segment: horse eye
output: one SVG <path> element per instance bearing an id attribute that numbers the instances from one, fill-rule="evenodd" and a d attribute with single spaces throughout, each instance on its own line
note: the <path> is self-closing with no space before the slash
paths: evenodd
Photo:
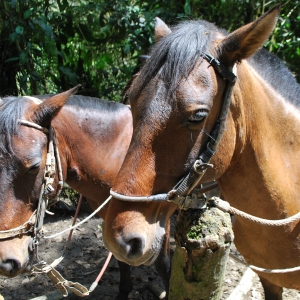
<path id="1" fill-rule="evenodd" d="M 199 110 L 194 113 L 193 114 L 189 119 L 189 123 L 199 123 L 203 122 L 206 117 L 207 117 L 208 113 L 208 111 L 206 110 Z"/>
<path id="2" fill-rule="evenodd" d="M 26 174 L 34 174 L 38 172 L 40 167 L 40 162 L 39 162 L 37 163 L 36 163 L 32 165 L 27 169 Z"/>

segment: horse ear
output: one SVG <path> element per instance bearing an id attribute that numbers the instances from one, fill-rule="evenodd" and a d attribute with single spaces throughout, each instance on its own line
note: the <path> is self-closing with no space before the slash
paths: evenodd
<path id="1" fill-rule="evenodd" d="M 45 100 L 40 104 L 38 106 L 32 114 L 30 118 L 34 122 L 44 127 L 48 127 L 50 124 L 52 119 L 59 111 L 71 96 L 75 94 L 81 85 L 78 85 L 73 88 L 69 90 L 53 96 Z"/>
<path id="2" fill-rule="evenodd" d="M 280 8 L 280 4 L 278 4 L 256 20 L 236 30 L 230 34 L 221 41 L 219 45 L 219 49 L 220 53 L 219 60 L 226 64 L 231 65 L 249 57 L 252 55 L 261 47 L 271 34 L 275 26 L 279 16 Z"/>
<path id="3" fill-rule="evenodd" d="M 162 38 L 171 33 L 171 31 L 170 29 L 160 18 L 156 17 L 155 32 L 155 42 L 157 42 Z"/>

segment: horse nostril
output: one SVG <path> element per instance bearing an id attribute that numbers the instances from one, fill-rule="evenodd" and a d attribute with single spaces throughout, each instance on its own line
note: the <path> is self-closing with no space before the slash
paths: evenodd
<path id="1" fill-rule="evenodd" d="M 130 257 L 137 256 L 142 254 L 145 247 L 145 238 L 141 236 L 137 236 L 137 237 L 132 238 L 128 240 L 127 239 L 128 251 L 128 256 Z"/>
<path id="2" fill-rule="evenodd" d="M 11 275 L 16 272 L 20 270 L 22 266 L 20 261 L 15 259 L 7 259 L 4 261 L 2 261 L 1 265 L 0 263 L 0 268 L 7 274 Z"/>

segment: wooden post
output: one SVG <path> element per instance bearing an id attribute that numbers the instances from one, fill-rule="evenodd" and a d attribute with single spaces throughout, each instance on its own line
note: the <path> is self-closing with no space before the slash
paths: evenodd
<path id="1" fill-rule="evenodd" d="M 176 249 L 172 261 L 172 266 L 169 295 L 169 300 L 182 300 L 186 299 L 193 300 L 216 300 L 220 299 L 222 290 L 226 265 L 228 259 L 231 243 L 233 240 L 233 233 L 229 214 L 223 212 L 216 208 L 209 208 L 202 210 L 194 210 L 190 209 L 186 211 L 180 210 L 175 227 L 175 233 Z"/>

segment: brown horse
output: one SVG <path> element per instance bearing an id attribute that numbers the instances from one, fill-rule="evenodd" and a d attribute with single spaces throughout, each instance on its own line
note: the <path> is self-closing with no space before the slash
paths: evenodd
<path id="1" fill-rule="evenodd" d="M 33 97 L 10 97 L 3 99 L 0 109 L 0 126 L 1 130 L 0 153 L 0 188 L 1 192 L 0 205 L 0 275 L 13 277 L 30 268 L 32 261 L 32 232 L 19 234 L 8 238 L 3 238 L 3 231 L 12 230 L 27 222 L 38 205 L 41 187 L 43 181 L 49 136 L 44 131 L 51 125 L 54 131 L 58 148 L 60 155 L 63 179 L 73 188 L 86 197 L 91 207 L 95 210 L 109 195 L 109 190 L 112 185 L 126 154 L 132 135 L 132 115 L 128 106 L 121 104 L 84 96 L 72 96 L 75 89 L 50 97 L 43 101 Z M 130 273 L 130 266 L 120 262 L 120 289 L 117 299 L 125 299 L 132 288 Z M 55 197 L 58 189 L 58 171 L 54 177 L 53 190 L 49 196 L 49 200 Z M 104 219 L 106 214 L 107 207 L 105 207 L 97 214 Z M 159 260 L 158 264 L 159 270 L 162 265 L 168 267 Z M 31 124 L 37 124 L 43 128 L 34 128 Z M 161 258 L 168 263 L 163 252 Z M 162 269 L 162 273 L 166 274 L 166 270 Z M 27 125 L 26 121 L 32 122 Z"/>
<path id="2" fill-rule="evenodd" d="M 133 116 L 133 137 L 123 164 L 112 189 L 113 198 L 110 202 L 104 225 L 103 238 L 106 246 L 120 260 L 132 265 L 149 264 L 158 255 L 168 219 L 176 207 L 173 201 L 185 199 L 199 183 L 217 180 L 223 195 L 232 206 L 259 217 L 267 219 L 283 219 L 300 211 L 300 170 L 298 166 L 300 159 L 300 104 L 299 100 L 300 88 L 290 72 L 275 56 L 260 48 L 272 32 L 279 16 L 279 6 L 276 6 L 255 21 L 229 34 L 206 21 L 194 21 L 184 22 L 171 29 L 160 21 L 157 25 L 155 34 L 159 38 L 139 76 L 133 83 L 129 93 Z M 264 268 L 273 269 L 293 268 L 300 265 L 300 249 L 299 226 L 297 222 L 280 227 L 264 226 L 236 216 L 234 224 L 235 244 L 248 263 Z M 280 274 L 259 273 L 265 291 L 266 299 L 281 299 L 282 287 L 300 289 L 300 272 Z"/>

